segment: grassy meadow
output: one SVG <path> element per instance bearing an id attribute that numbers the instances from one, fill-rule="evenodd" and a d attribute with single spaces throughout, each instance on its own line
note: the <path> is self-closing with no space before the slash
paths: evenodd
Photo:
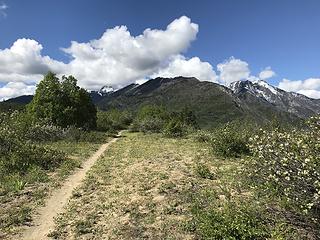
<path id="1" fill-rule="evenodd" d="M 253 187 L 244 173 L 248 163 L 244 158 L 224 157 L 214 154 L 211 144 L 203 140 L 203 135 L 194 134 L 184 138 L 168 138 L 158 133 L 149 134 L 126 132 L 120 140 L 112 146 L 90 171 L 88 176 L 81 187 L 74 190 L 73 196 L 66 208 L 66 212 L 56 218 L 56 229 L 49 235 L 56 239 L 317 239 L 317 224 L 300 218 L 307 225 L 302 225 L 293 218 L 296 213 L 285 206 L 279 197 L 263 196 Z"/>

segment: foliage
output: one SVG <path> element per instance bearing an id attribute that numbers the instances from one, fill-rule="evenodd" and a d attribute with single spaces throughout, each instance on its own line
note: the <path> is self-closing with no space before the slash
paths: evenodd
<path id="1" fill-rule="evenodd" d="M 169 119 L 169 115 L 165 108 L 161 106 L 150 105 L 146 105 L 146 106 L 141 107 L 137 114 L 137 115 L 133 123 L 132 130 L 140 131 L 145 133 L 148 132 L 161 132 L 165 124 Z"/>
<path id="2" fill-rule="evenodd" d="M 58 126 L 55 126 L 51 124 L 46 124 L 36 123 L 31 125 L 25 133 L 24 138 L 28 140 L 30 140 L 34 142 L 41 142 L 56 141 L 65 138 L 65 136 L 67 132 L 67 130 L 62 128 Z"/>
<path id="3" fill-rule="evenodd" d="M 101 131 L 112 131 L 112 122 L 110 118 L 108 113 L 103 111 L 98 111 L 97 114 L 97 129 Z"/>
<path id="4" fill-rule="evenodd" d="M 190 108 L 186 107 L 184 107 L 180 112 L 174 113 L 174 117 L 178 118 L 184 125 L 191 127 L 195 129 L 198 129 L 199 127 L 197 120 L 197 119 L 194 113 Z"/>
<path id="5" fill-rule="evenodd" d="M 320 121 L 320 117 L 315 117 L 308 120 L 309 128 L 303 130 L 299 129 L 288 131 L 277 128 L 268 131 L 261 129 L 259 133 L 250 139 L 250 146 L 253 156 L 248 159 L 246 168 L 252 185 L 258 189 L 260 193 L 280 199 L 284 203 L 284 207 L 298 214 L 304 215 L 305 217 L 310 218 L 319 223 L 320 215 Z"/>
<path id="6" fill-rule="evenodd" d="M 214 180 L 216 178 L 214 173 L 210 171 L 209 167 L 206 165 L 202 163 L 197 163 L 195 170 L 197 175 L 202 178 L 207 179 Z"/>
<path id="7" fill-rule="evenodd" d="M 1 191 L 16 190 L 21 190 L 26 183 L 26 179 L 33 181 L 40 180 L 38 178 L 33 179 L 27 176 L 36 176 L 40 177 L 43 172 L 41 171 L 51 170 L 55 168 L 61 164 L 65 159 L 65 155 L 61 152 L 50 149 L 51 148 L 37 146 L 28 142 L 24 142 L 20 140 L 16 139 L 8 139 L 5 137 L 0 135 L 0 173 Z M 33 172 L 35 174 L 29 174 Z"/>
<path id="8" fill-rule="evenodd" d="M 105 111 L 99 111 L 97 114 L 97 126 L 98 130 L 105 131 L 109 131 L 111 132 L 116 130 L 120 130 L 125 128 L 132 122 L 132 118 L 131 114 L 127 111 L 122 111 L 115 109 L 111 109 L 113 110 Z"/>
<path id="9" fill-rule="evenodd" d="M 105 142 L 107 135 L 105 132 L 90 131 L 86 131 L 80 128 L 72 126 L 64 128 L 47 123 L 46 122 L 42 123 L 37 122 L 33 123 L 30 119 L 28 114 L 24 112 L 18 112 L 16 111 L 12 113 L 0 113 L 0 135 L 6 137 L 6 139 L 18 139 L 22 141 L 28 141 L 40 143 L 61 140 L 72 141 L 81 142 L 79 141 L 88 142 Z"/>
<path id="10" fill-rule="evenodd" d="M 199 128 L 195 116 L 188 108 L 184 108 L 181 112 L 169 112 L 162 106 L 158 106 L 148 105 L 142 107 L 139 111 L 136 118 L 133 123 L 132 129 L 135 130 L 145 132 L 161 132 L 165 135 L 171 137 L 181 137 L 185 135 L 191 129 Z"/>
<path id="11" fill-rule="evenodd" d="M 17 172 L 25 173 L 30 166 L 35 165 L 39 166 L 44 169 L 48 170 L 58 165 L 64 158 L 63 154 L 45 147 L 39 147 L 35 145 L 28 143 L 24 143 L 17 140 L 8 140 L 0 137 L 0 145 L 1 165 L 1 169 L 6 169 L 10 172 L 19 171 Z"/>
<path id="12" fill-rule="evenodd" d="M 74 142 L 85 142 L 98 143 L 102 143 L 106 141 L 108 136 L 105 132 L 93 131 L 85 131 L 79 128 L 71 127 L 67 128 L 69 129 L 65 129 L 64 137 L 63 139 L 67 141 Z"/>
<path id="13" fill-rule="evenodd" d="M 240 157 L 241 155 L 245 155 L 249 154 L 249 149 L 248 144 L 249 133 L 247 129 L 242 128 L 236 123 L 229 123 L 225 125 L 214 130 L 209 140 L 213 150 L 216 155 L 224 157 Z"/>
<path id="14" fill-rule="evenodd" d="M 30 118 L 30 115 L 23 111 L 19 112 L 16 111 L 11 113 L 0 113 L 0 171 L 1 191 L 21 191 L 27 183 L 40 182 L 44 181 L 47 177 L 47 172 L 55 169 L 65 162 L 66 159 L 63 153 L 42 145 L 43 143 L 58 140 L 92 142 L 105 142 L 107 137 L 104 132 L 84 131 L 81 129 L 73 127 L 64 128 L 45 123 L 33 123 Z"/>
<path id="15" fill-rule="evenodd" d="M 162 130 L 164 126 L 165 122 L 160 118 L 155 118 L 150 117 L 142 119 L 137 123 L 136 121 L 134 124 L 134 128 L 135 128 L 139 131 L 143 132 L 144 133 L 160 133 Z"/>
<path id="16" fill-rule="evenodd" d="M 26 107 L 22 104 L 11 102 L 7 102 L 3 101 L 5 102 L 0 102 L 0 113 L 3 112 L 10 112 L 23 110 Z"/>
<path id="17" fill-rule="evenodd" d="M 31 125 L 31 119 L 23 112 L 15 111 L 11 113 L 10 112 L 4 113 L 0 113 L 0 134 L 1 136 L 5 136 L 6 138 L 25 139 L 25 136 Z"/>
<path id="18" fill-rule="evenodd" d="M 187 130 L 187 127 L 183 122 L 176 118 L 172 118 L 164 127 L 163 132 L 165 136 L 172 137 L 181 137 L 185 135 Z"/>
<path id="19" fill-rule="evenodd" d="M 195 132 L 192 135 L 192 136 L 196 141 L 204 143 L 207 143 L 211 141 L 213 135 L 211 131 L 205 130 L 199 130 Z"/>
<path id="20" fill-rule="evenodd" d="M 199 203 L 194 204 L 191 211 L 193 215 L 193 219 L 192 224 L 197 235 L 199 235 L 201 239 L 250 239 L 254 240 L 259 239 L 266 239 L 270 237 L 265 220 L 258 209 L 251 205 L 242 202 L 239 204 L 229 201 L 219 207 L 217 206 L 207 209 L 202 207 Z"/>
<path id="21" fill-rule="evenodd" d="M 198 128 L 198 124 L 197 123 L 196 118 L 192 111 L 187 108 L 185 108 L 180 112 L 174 112 L 170 113 L 170 118 L 168 122 L 164 125 L 163 131 L 164 135 L 168 136 L 169 137 L 182 137 L 193 130 Z"/>
<path id="22" fill-rule="evenodd" d="M 87 129 L 92 129 L 96 127 L 96 109 L 89 95 L 86 90 L 77 86 L 77 80 L 71 76 L 67 77 L 63 76 L 61 81 L 52 73 L 50 71 L 38 85 L 37 89 L 32 101 L 28 106 L 28 111 L 34 122 L 47 122 L 57 126 L 66 127 L 74 125 L 77 127 L 81 127 Z"/>

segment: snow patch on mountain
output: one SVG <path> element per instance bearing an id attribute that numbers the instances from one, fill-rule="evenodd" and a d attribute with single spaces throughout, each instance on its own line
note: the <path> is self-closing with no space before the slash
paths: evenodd
<path id="1" fill-rule="evenodd" d="M 111 86 L 105 85 L 107 86 L 103 86 L 98 92 L 101 96 L 103 96 L 114 92 L 114 88 Z"/>
<path id="2" fill-rule="evenodd" d="M 272 93 L 277 95 L 279 92 L 276 88 L 266 82 L 262 80 L 256 80 L 258 81 L 253 81 L 253 83 L 265 88 L 271 91 Z"/>
<path id="3" fill-rule="evenodd" d="M 248 92 L 253 95 L 257 97 L 262 98 L 267 101 L 271 103 L 275 103 L 281 95 L 281 91 L 277 88 L 272 86 L 266 82 L 262 80 L 251 81 L 247 80 L 245 81 L 237 81 L 230 84 L 229 88 L 236 94 L 240 94 L 246 92 Z"/>

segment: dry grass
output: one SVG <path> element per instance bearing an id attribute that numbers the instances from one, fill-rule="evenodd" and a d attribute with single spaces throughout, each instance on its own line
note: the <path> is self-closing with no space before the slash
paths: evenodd
<path id="1" fill-rule="evenodd" d="M 66 212 L 57 218 L 57 227 L 50 235 L 59 239 L 195 239 L 194 234 L 185 227 L 192 217 L 190 211 L 190 194 L 196 193 L 204 189 L 210 189 L 215 192 L 215 200 L 225 199 L 224 190 L 221 186 L 221 182 L 227 182 L 234 174 L 233 168 L 237 167 L 236 163 L 231 161 L 214 159 L 206 145 L 196 142 L 191 139 L 176 139 L 164 138 L 157 134 L 145 135 L 138 133 L 125 133 L 123 138 L 112 146 L 91 170 L 82 187 L 74 191 L 73 197 L 67 207 Z M 199 164 L 205 164 L 213 177 L 207 178 L 198 174 Z"/>

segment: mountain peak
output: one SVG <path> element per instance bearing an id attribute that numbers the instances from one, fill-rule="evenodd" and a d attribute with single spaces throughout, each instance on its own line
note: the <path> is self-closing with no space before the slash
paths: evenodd
<path id="1" fill-rule="evenodd" d="M 266 81 L 262 80 L 261 80 L 252 81 L 254 82 L 252 83 L 262 87 L 267 89 L 273 93 L 274 94 L 278 94 L 278 91 L 279 89 L 267 83 Z"/>
<path id="2" fill-rule="evenodd" d="M 280 89 L 269 84 L 265 81 L 261 80 L 251 81 L 248 80 L 244 81 L 238 81 L 231 83 L 229 87 L 237 97 L 243 100 L 248 101 L 248 99 L 252 99 L 249 101 L 262 101 L 275 107 L 281 111 L 285 111 L 303 118 L 303 117 L 310 116 L 314 114 L 319 114 L 320 110 L 317 100 L 309 98 L 303 95 L 297 93 L 289 92 Z"/>
<path id="3" fill-rule="evenodd" d="M 271 103 L 274 103 L 275 99 L 282 94 L 282 90 L 279 89 L 267 83 L 266 81 L 262 80 L 256 80 L 254 81 L 246 80 L 244 81 L 237 81 L 230 84 L 229 88 L 237 95 L 247 93 L 247 92 L 258 97 L 262 98 L 267 101 Z"/>
<path id="4" fill-rule="evenodd" d="M 102 87 L 98 92 L 101 96 L 103 96 L 114 92 L 114 88 L 113 87 L 109 85 L 106 85 Z"/>

